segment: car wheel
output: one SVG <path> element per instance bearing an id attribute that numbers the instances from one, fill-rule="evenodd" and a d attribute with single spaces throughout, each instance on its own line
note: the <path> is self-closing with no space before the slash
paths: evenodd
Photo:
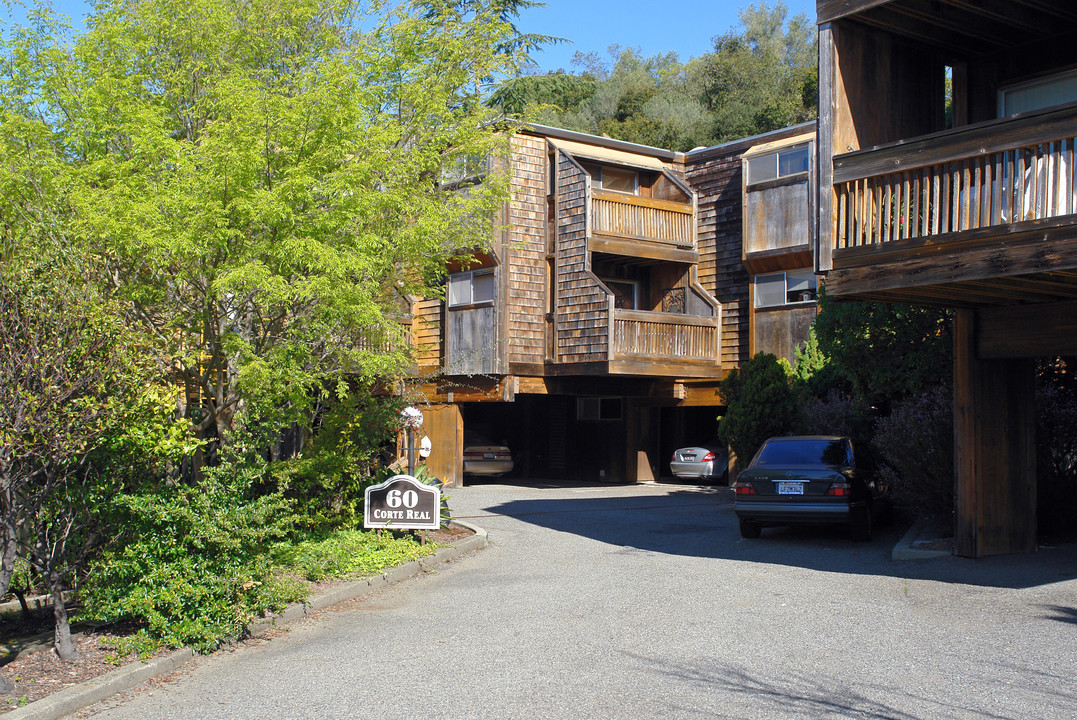
<path id="1" fill-rule="evenodd" d="M 742 519 L 739 522 L 740 533 L 742 538 L 751 539 L 759 538 L 761 534 L 761 526 L 757 523 Z"/>
<path id="2" fill-rule="evenodd" d="M 869 541 L 872 539 L 873 527 L 872 513 L 870 507 L 865 507 L 854 520 L 851 530 L 851 534 L 854 540 L 863 541 Z"/>

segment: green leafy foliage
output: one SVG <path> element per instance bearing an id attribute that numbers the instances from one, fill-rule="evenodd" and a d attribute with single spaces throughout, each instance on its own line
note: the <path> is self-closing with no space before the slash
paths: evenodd
<path id="1" fill-rule="evenodd" d="M 307 540 L 291 545 L 281 546 L 277 556 L 278 562 L 287 569 L 300 575 L 310 582 L 333 578 L 345 578 L 375 574 L 394 566 L 432 554 L 437 549 L 434 544 L 422 545 L 409 535 L 396 536 L 388 531 L 380 534 L 372 531 L 340 530 L 324 538 Z"/>
<path id="2" fill-rule="evenodd" d="M 191 0 L 107 0 L 96 4 L 86 32 L 72 41 L 46 13 L 4 37 L 0 67 L 0 190 L 0 212 L 7 221 L 32 219 L 29 240 L 45 239 L 101 260 L 100 274 L 127 304 L 128 321 L 146 329 L 159 372 L 187 386 L 182 410 L 201 436 L 226 446 L 242 427 L 278 428 L 309 420 L 326 376 L 354 375 L 369 380 L 390 376 L 409 365 L 399 318 L 411 295 L 436 295 L 429 283 L 454 253 L 486 245 L 493 236 L 492 218 L 505 199 L 505 183 L 492 177 L 460 194 L 440 182 L 469 159 L 496 156 L 506 150 L 505 125 L 491 125 L 492 112 L 474 97 L 484 79 L 515 73 L 530 41 L 509 23 L 521 2 L 428 3 L 422 12 L 367 6 L 354 0 Z"/>
<path id="3" fill-rule="evenodd" d="M 96 563 L 82 590 L 88 618 L 109 621 L 129 619 L 144 623 L 148 637 L 170 647 L 189 645 L 203 651 L 242 634 L 245 624 L 265 612 L 282 608 L 292 598 L 288 588 L 278 583 L 273 574 L 268 548 L 283 536 L 286 503 L 276 496 L 251 496 L 249 489 L 259 467 L 240 463 L 222 463 L 196 485 L 165 486 L 152 491 L 119 494 L 112 500 L 112 526 L 120 532 Z"/>
<path id="4" fill-rule="evenodd" d="M 317 424 L 313 429 L 313 437 L 298 457 L 270 464 L 268 474 L 273 489 L 292 502 L 295 526 L 309 532 L 340 527 L 353 527 L 362 522 L 365 489 L 376 481 L 372 479 L 385 446 L 394 440 L 402 402 L 399 397 L 375 395 L 369 388 L 357 388 L 340 397 L 330 396 L 320 404 Z"/>
<path id="5" fill-rule="evenodd" d="M 790 381 L 791 370 L 786 362 L 768 353 L 758 353 L 739 369 L 735 369 L 720 383 L 720 392 L 726 406 L 725 414 L 719 419 L 718 437 L 730 446 L 736 455 L 738 466 L 742 468 L 747 465 L 766 439 L 771 437 L 790 434 L 797 425 L 797 395 Z"/>
<path id="6" fill-rule="evenodd" d="M 808 121 L 816 117 L 817 73 L 817 44 L 814 24 L 802 14 L 788 20 L 785 4 L 751 4 L 740 12 L 741 27 L 715 38 L 714 51 L 682 63 L 674 52 L 645 57 L 636 49 L 611 45 L 608 60 L 593 54 L 577 54 L 574 61 L 579 73 L 559 72 L 517 77 L 502 83 L 488 102 L 510 116 L 641 144 L 683 151 L 758 134 Z"/>
<path id="7" fill-rule="evenodd" d="M 731 31 L 714 39 L 715 51 L 701 58 L 702 101 L 710 111 L 713 138 L 720 142 L 746 137 L 808 121 L 816 117 L 817 93 L 817 40 L 814 26 L 806 15 L 798 15 L 786 22 L 787 8 L 781 1 L 771 6 L 765 1 L 750 5 L 739 13 L 743 31 Z"/>
<path id="8" fill-rule="evenodd" d="M 821 353 L 827 357 L 837 377 L 848 383 L 853 395 L 864 404 L 876 406 L 884 415 L 891 403 L 949 381 L 952 374 L 952 314 L 946 309 L 885 303 L 833 302 L 821 287 L 819 313 L 813 327 Z"/>

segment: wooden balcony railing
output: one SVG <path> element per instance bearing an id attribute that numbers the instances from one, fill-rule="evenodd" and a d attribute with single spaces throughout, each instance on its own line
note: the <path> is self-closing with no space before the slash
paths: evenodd
<path id="1" fill-rule="evenodd" d="M 610 351 L 611 360 L 624 359 L 644 359 L 664 361 L 670 360 L 704 362 L 717 365 L 719 361 L 719 319 L 715 317 L 700 317 L 653 312 L 617 309 L 614 313 L 614 325 Z"/>
<path id="2" fill-rule="evenodd" d="M 695 234 L 693 204 L 647 198 L 607 191 L 592 190 L 592 232 L 597 235 L 653 242 L 691 249 L 695 249 Z"/>
<path id="3" fill-rule="evenodd" d="M 1077 106 L 1062 110 L 983 124 L 877 150 L 860 152 L 834 158 L 834 181 L 836 220 L 833 248 L 839 250 L 1039 220 L 1077 213 L 1077 175 L 1075 171 L 1075 145 L 1077 141 Z"/>

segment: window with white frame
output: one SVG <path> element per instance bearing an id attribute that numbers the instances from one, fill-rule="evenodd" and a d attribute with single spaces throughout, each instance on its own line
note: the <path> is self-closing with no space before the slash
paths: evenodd
<path id="1" fill-rule="evenodd" d="M 639 173 L 634 169 L 586 164 L 583 166 L 591 176 L 594 188 L 630 194 L 639 194 Z"/>
<path id="2" fill-rule="evenodd" d="M 476 270 L 451 274 L 448 281 L 447 298 L 449 307 L 454 307 L 494 302 L 495 296 L 495 277 L 493 268 L 486 268 Z"/>
<path id="3" fill-rule="evenodd" d="M 1069 71 L 1038 79 L 1015 84 L 999 90 L 999 116 L 1005 117 L 1018 113 L 1047 108 L 1077 101 L 1077 71 Z"/>
<path id="4" fill-rule="evenodd" d="M 811 143 L 803 143 L 751 157 L 747 161 L 747 181 L 749 185 L 808 172 L 810 159 L 809 155 Z"/>
<path id="5" fill-rule="evenodd" d="M 754 281 L 755 289 L 755 307 L 759 308 L 774 307 L 803 303 L 814 302 L 817 298 L 817 278 L 813 271 L 809 269 L 805 270 L 782 272 L 756 276 Z"/>

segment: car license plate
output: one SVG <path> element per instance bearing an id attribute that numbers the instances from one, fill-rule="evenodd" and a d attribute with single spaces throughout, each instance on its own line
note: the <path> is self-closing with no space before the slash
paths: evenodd
<path id="1" fill-rule="evenodd" d="M 682 454 L 682 461 L 694 461 L 696 457 L 694 454 Z"/>
<path id="2" fill-rule="evenodd" d="M 799 482 L 779 482 L 777 485 L 777 493 L 785 495 L 802 495 L 804 491 L 804 484 Z"/>
<path id="3" fill-rule="evenodd" d="M 495 454 L 493 453 L 483 453 L 483 459 L 491 459 L 489 460 L 495 459 Z"/>

